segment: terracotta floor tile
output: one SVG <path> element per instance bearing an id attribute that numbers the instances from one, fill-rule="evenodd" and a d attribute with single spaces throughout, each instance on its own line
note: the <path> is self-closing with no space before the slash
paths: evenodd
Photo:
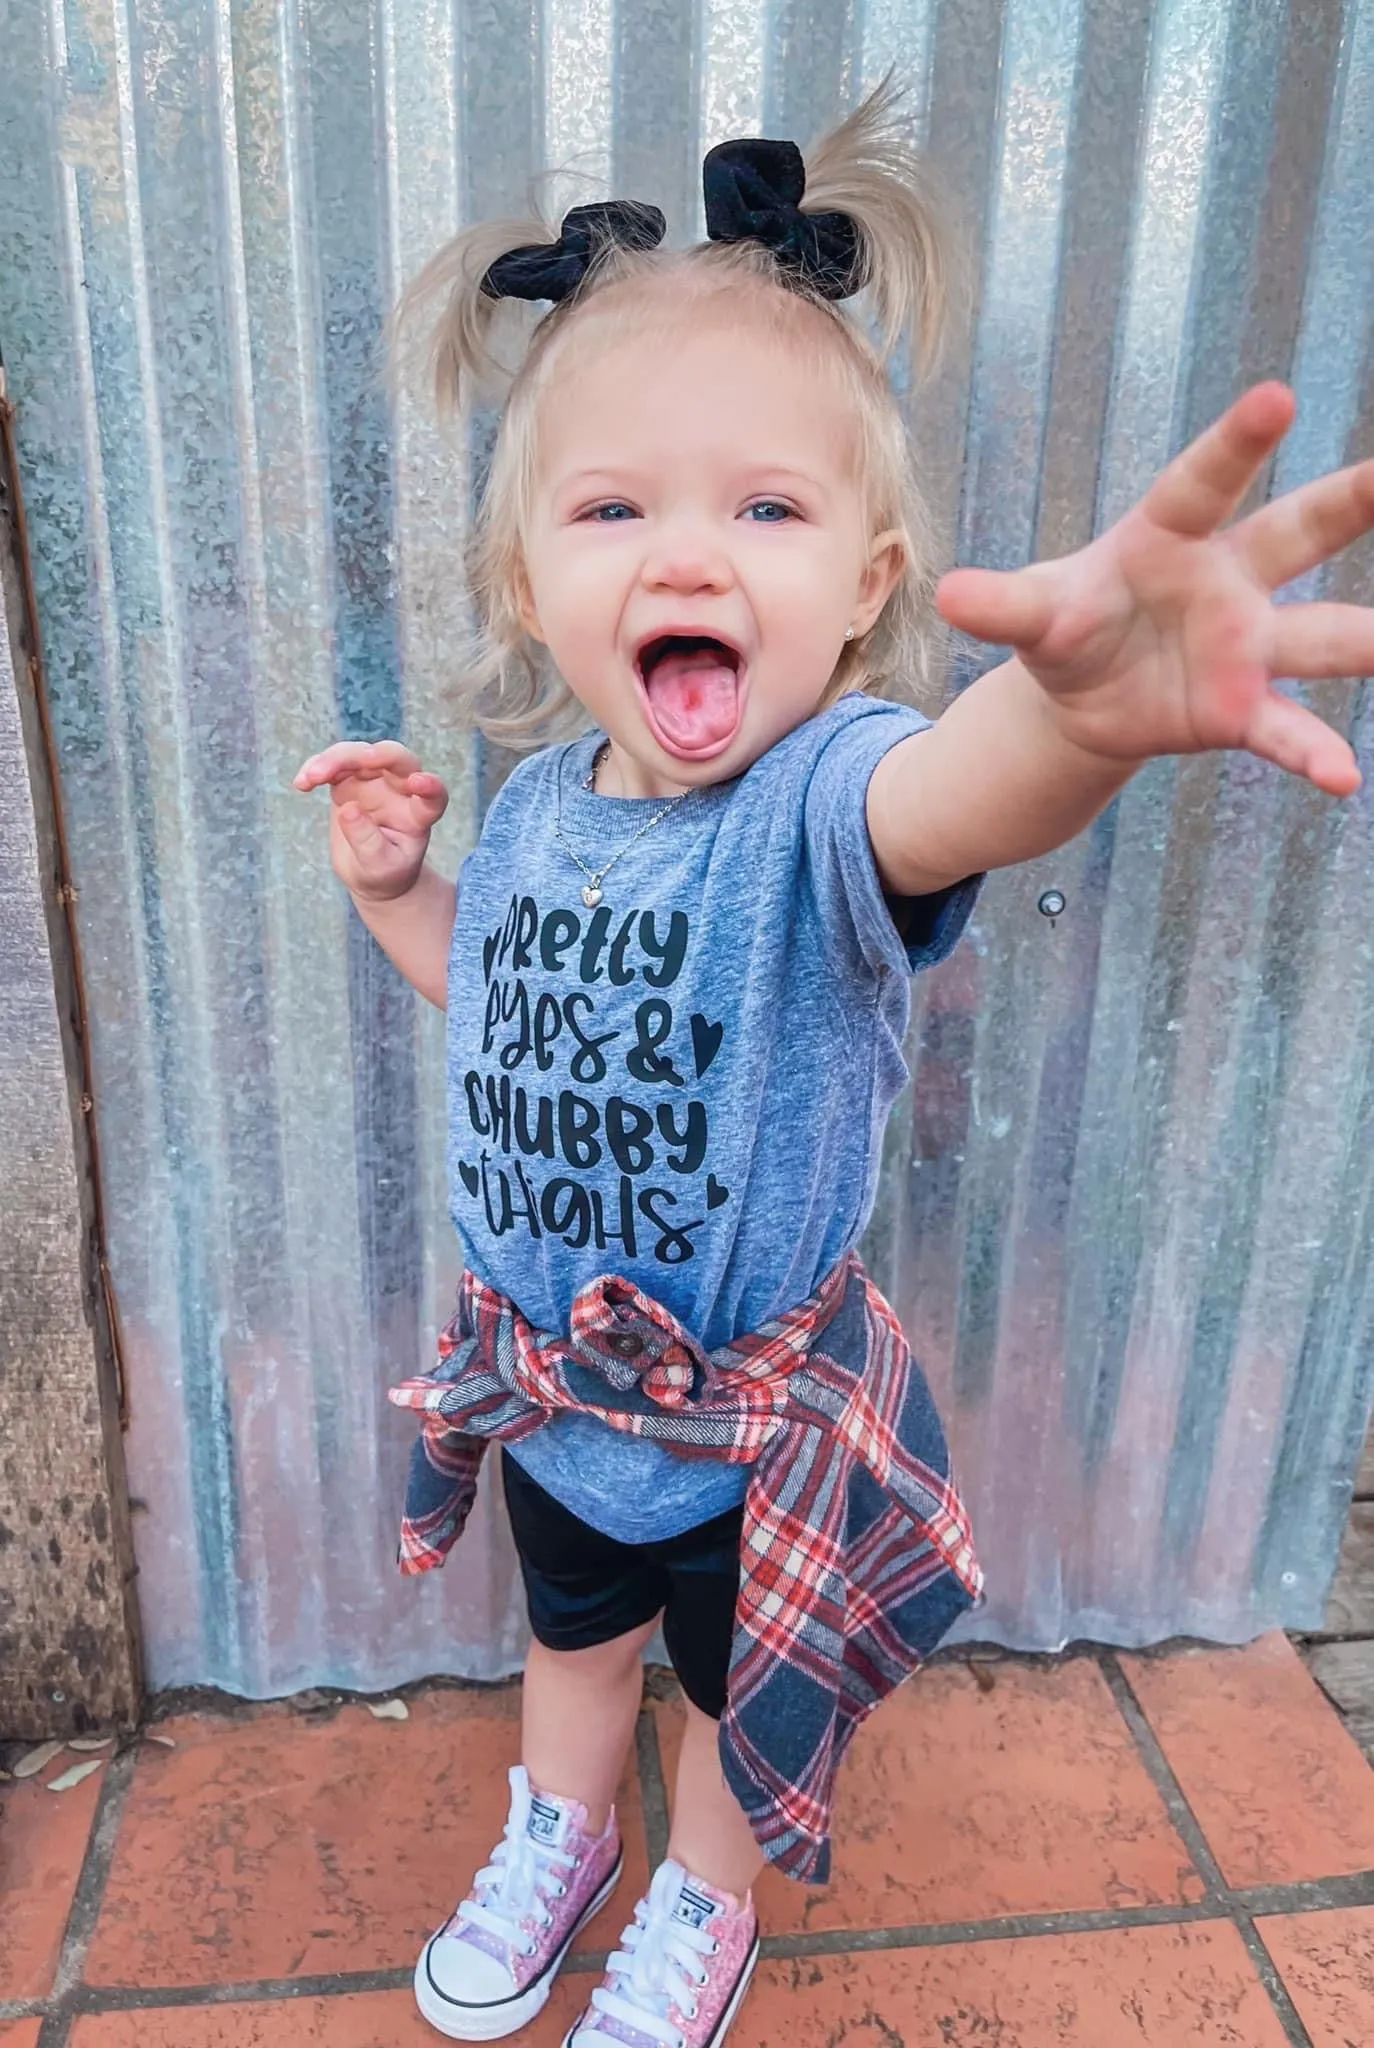
<path id="1" fill-rule="evenodd" d="M 854 1954 L 763 1965 L 731 2035 L 729 2048 L 818 2048 L 1062 2048 L 1284 2048 L 1284 2034 L 1233 1926 L 1213 1923 L 1078 1936 L 999 1941 L 926 1950 Z"/>
<path id="2" fill-rule="evenodd" d="M 1233 1927 L 1211 1924 L 807 1959 L 764 1965 L 732 2031 L 730 2048 L 836 2048 L 1015 2048 L 1178 2048 L 1282 2048 L 1285 2038 Z M 408 1992 L 142 2011 L 83 2018 L 72 2031 L 71 2048 L 353 2048 L 431 2048 L 437 2038 L 417 2016 Z M 519 2037 L 521 2048 L 557 2048 L 595 1980 L 581 1973 L 563 1977 L 539 2022 Z"/>
<path id="3" fill-rule="evenodd" d="M 13 2022 L 0 2022 L 0 2048 L 37 2048 L 41 2022 L 35 2019 Z"/>
<path id="4" fill-rule="evenodd" d="M 842 1769 L 836 1812 L 833 1883 L 823 1888 L 803 1887 L 768 1872 L 759 1885 L 760 1909 L 768 1932 L 946 1923 L 1024 1913 L 1186 1902 L 1202 1897 L 1202 1888 L 1095 1663 L 1076 1658 L 1052 1669 L 998 1663 L 994 1690 L 982 1693 L 966 1665 L 939 1665 L 896 1694 L 866 1723 Z M 659 1707 L 666 1774 L 671 1782 L 680 1709 Z"/>
<path id="5" fill-rule="evenodd" d="M 138 2011 L 79 2019 L 71 2035 L 71 2048 L 326 2048 L 436 2048 L 442 2038 L 420 2018 L 409 1991 Z M 596 1979 L 580 1975 L 562 1978 L 539 2020 L 517 2037 L 521 2048 L 558 2048 Z"/>
<path id="6" fill-rule="evenodd" d="M 1189 1649 L 1160 1658 L 1124 1657 L 1123 1666 L 1228 1882 L 1239 1887 L 1354 1873 L 1374 1865 L 1374 1773 L 1284 1636 L 1275 1633 L 1241 1649 Z"/>
<path id="7" fill-rule="evenodd" d="M 76 1758 L 59 1759 L 37 1778 L 16 1782 L 0 1792 L 0 1929 L 0 1999 L 38 1998 L 50 1989 L 104 1774 L 99 1772 L 70 1792 L 52 1795 L 45 1784 Z"/>
<path id="8" fill-rule="evenodd" d="M 1316 2048 L 1365 2048 L 1374 2038 L 1374 1908 L 1366 1907 L 1260 1919 L 1255 1923 Z"/>
<path id="9" fill-rule="evenodd" d="M 168 1987 L 407 1966 L 498 1840 L 507 1805 L 506 1771 L 518 1758 L 518 1693 L 439 1690 L 412 1700 L 408 1722 L 378 1721 L 357 1704 L 326 1720 L 271 1708 L 241 1720 L 195 1716 L 165 1724 L 178 1748 L 143 1751 L 125 1813 L 86 1973 L 90 1983 Z M 588 1948 L 612 1945 L 648 1871 L 637 1782 L 624 1785 L 620 1802 L 628 1865 L 621 1889 L 582 1938 Z"/>

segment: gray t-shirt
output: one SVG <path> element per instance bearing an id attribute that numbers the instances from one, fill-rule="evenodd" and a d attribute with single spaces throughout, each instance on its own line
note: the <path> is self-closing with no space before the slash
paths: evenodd
<path id="1" fill-rule="evenodd" d="M 738 779 L 693 793 L 627 847 L 661 802 L 609 798 L 585 789 L 601 733 L 522 761 L 498 795 L 460 877 L 448 996 L 449 1176 L 452 1214 L 469 1268 L 543 1329 L 566 1331 L 576 1292 L 610 1270 L 659 1300 L 710 1350 L 800 1302 L 863 1232 L 874 1200 L 885 1120 L 904 1081 L 910 972 L 941 960 L 954 946 L 977 896 L 977 878 L 937 896 L 891 906 L 882 891 L 866 826 L 866 786 L 885 751 L 929 722 L 908 708 L 852 694 L 787 735 Z M 742 1499 L 748 1469 L 677 1459 L 587 1417 L 562 1415 L 510 1449 L 533 1478 L 584 1520 L 622 1542 L 668 1538 Z M 595 907 L 583 902 L 585 880 L 554 832 L 560 813 L 563 834 L 593 871 L 623 847 Z"/>

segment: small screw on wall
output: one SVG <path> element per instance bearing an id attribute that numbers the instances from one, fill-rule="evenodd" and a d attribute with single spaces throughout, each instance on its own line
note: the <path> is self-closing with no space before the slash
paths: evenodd
<path id="1" fill-rule="evenodd" d="M 1056 888 L 1046 889 L 1040 896 L 1037 905 L 1040 914 L 1050 920 L 1052 929 L 1059 916 L 1065 912 L 1067 905 L 1066 898 L 1062 891 Z"/>

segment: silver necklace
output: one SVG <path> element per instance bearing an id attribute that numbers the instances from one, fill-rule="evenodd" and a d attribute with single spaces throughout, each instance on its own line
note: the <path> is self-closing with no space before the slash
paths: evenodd
<path id="1" fill-rule="evenodd" d="M 603 902 L 603 879 L 616 864 L 637 842 L 691 794 L 690 790 L 683 791 L 662 805 L 599 870 L 594 870 L 586 864 L 567 839 L 562 829 L 560 773 L 554 836 L 567 854 L 587 879 L 581 891 L 583 903 L 589 908 L 595 908 Z M 610 743 L 605 741 L 597 751 L 590 770 L 582 784 L 584 790 L 594 792 L 597 769 L 608 749 Z"/>

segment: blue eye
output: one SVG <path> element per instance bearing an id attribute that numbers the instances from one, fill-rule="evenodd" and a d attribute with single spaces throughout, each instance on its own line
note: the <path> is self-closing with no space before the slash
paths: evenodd
<path id="1" fill-rule="evenodd" d="M 592 508 L 583 516 L 586 520 L 596 523 L 621 523 L 627 519 L 633 519 L 638 516 L 632 507 L 623 501 L 612 501 Z"/>
<path id="2" fill-rule="evenodd" d="M 781 524 L 795 517 L 793 509 L 780 501 L 762 500 L 748 506 L 744 516 L 755 519 L 755 523 L 774 524 Z"/>

